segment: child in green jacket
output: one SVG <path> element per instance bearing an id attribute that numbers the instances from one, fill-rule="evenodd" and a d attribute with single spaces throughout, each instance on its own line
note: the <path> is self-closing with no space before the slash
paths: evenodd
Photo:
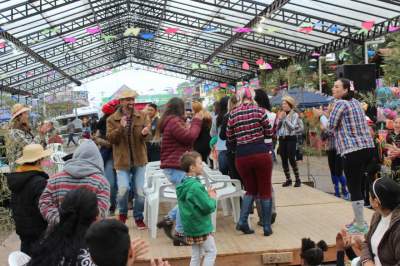
<path id="1" fill-rule="evenodd" d="M 211 215 L 216 209 L 216 191 L 213 189 L 206 190 L 197 177 L 202 174 L 202 158 L 200 154 L 196 152 L 188 152 L 183 155 L 181 159 L 181 169 L 185 171 L 186 175 L 182 182 L 177 186 L 176 190 L 179 210 L 187 243 L 192 245 L 192 254 L 190 266 L 200 266 L 202 251 L 205 251 L 203 266 L 212 266 L 215 262 L 217 252 L 213 234 L 213 227 L 211 219 Z"/>

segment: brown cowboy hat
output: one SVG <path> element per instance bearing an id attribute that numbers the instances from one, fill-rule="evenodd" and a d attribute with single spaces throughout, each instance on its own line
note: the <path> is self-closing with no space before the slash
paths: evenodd
<path id="1" fill-rule="evenodd" d="M 28 144 L 30 145 L 26 145 L 23 149 L 23 156 L 17 159 L 16 163 L 21 165 L 27 163 L 32 163 L 49 156 L 53 153 L 51 149 L 44 150 L 42 145 L 38 144 Z"/>

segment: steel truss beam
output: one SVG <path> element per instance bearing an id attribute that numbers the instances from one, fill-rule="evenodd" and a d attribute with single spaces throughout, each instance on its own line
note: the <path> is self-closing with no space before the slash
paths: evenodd
<path id="1" fill-rule="evenodd" d="M 287 40 L 274 36 L 259 35 L 259 34 L 252 32 L 240 37 L 242 41 L 248 41 L 255 44 L 265 45 L 265 48 L 272 48 L 279 49 L 296 54 L 305 51 L 312 50 L 316 47 L 311 45 Z M 166 10 L 164 22 L 172 23 L 178 25 L 196 29 L 202 31 L 204 27 L 211 24 L 218 28 L 218 34 L 229 38 L 235 35 L 234 29 L 229 25 L 221 23 L 214 23 L 216 22 L 209 23 L 209 21 L 198 17 L 186 15 L 169 10 Z M 150 18 L 157 19 L 161 14 L 162 10 L 146 4 L 141 5 L 146 8 L 142 10 L 147 12 L 140 14 L 145 15 Z M 135 0 L 130 2 L 138 8 L 141 6 Z M 275 1 L 287 2 L 290 0 L 276 0 Z"/>
<path id="2" fill-rule="evenodd" d="M 324 45 L 320 47 L 315 50 L 316 51 L 323 55 L 330 53 L 335 52 L 350 46 L 351 43 L 362 44 L 366 41 L 374 39 L 382 36 L 388 33 L 390 25 L 395 26 L 400 26 L 400 15 L 395 17 L 374 25 L 373 29 L 366 34 L 368 35 L 362 34 L 352 33 L 349 38 L 342 38 Z M 302 53 L 295 57 L 295 60 L 298 61 L 306 60 L 310 56 L 313 51 L 307 52 Z"/>

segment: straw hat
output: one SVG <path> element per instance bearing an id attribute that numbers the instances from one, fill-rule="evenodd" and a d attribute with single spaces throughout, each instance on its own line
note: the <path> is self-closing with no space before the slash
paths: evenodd
<path id="1" fill-rule="evenodd" d="M 138 93 L 134 90 L 131 89 L 125 85 L 120 88 L 121 92 L 117 97 L 117 99 L 122 100 L 120 99 L 132 98 L 136 98 L 138 95 Z"/>
<path id="2" fill-rule="evenodd" d="M 23 148 L 23 156 L 16 160 L 16 163 L 19 164 L 32 163 L 49 156 L 52 154 L 52 150 L 49 149 L 45 150 L 43 149 L 42 145 L 38 144 L 29 144 Z"/>
<path id="3" fill-rule="evenodd" d="M 12 116 L 11 120 L 15 119 L 16 117 L 25 112 L 27 112 L 31 110 L 30 108 L 25 106 L 22 104 L 17 103 L 17 104 L 14 105 L 11 109 Z"/>
<path id="4" fill-rule="evenodd" d="M 282 98 L 282 102 L 284 101 L 288 103 L 291 107 L 292 108 L 294 108 L 296 105 L 295 99 L 290 96 L 285 96 Z"/>

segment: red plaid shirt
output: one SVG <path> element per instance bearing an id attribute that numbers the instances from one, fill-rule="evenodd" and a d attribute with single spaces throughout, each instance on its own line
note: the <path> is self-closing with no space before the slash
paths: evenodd
<path id="1" fill-rule="evenodd" d="M 229 118 L 227 128 L 227 135 L 228 141 L 237 144 L 235 145 L 240 145 L 252 143 L 263 142 L 265 137 L 272 137 L 272 126 L 269 124 L 268 115 L 265 109 L 264 109 L 252 104 L 243 104 L 236 108 L 229 114 Z"/>

